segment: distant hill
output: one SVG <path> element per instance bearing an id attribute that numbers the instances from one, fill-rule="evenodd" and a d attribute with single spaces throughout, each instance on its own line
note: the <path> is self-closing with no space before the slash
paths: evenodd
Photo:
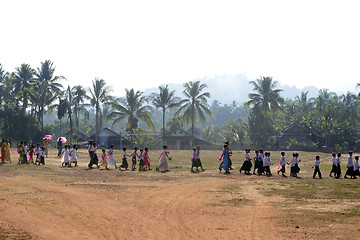
<path id="1" fill-rule="evenodd" d="M 248 83 L 252 80 L 243 74 L 231 75 L 219 75 L 212 77 L 206 77 L 199 79 L 195 79 L 207 84 L 208 88 L 205 90 L 211 93 L 211 99 L 209 103 L 216 100 L 223 104 L 230 104 L 234 101 L 241 104 L 248 100 L 248 94 L 253 91 L 253 87 Z M 303 91 L 308 91 L 308 97 L 313 97 L 317 96 L 319 90 L 315 87 L 311 86 L 300 89 L 294 86 L 282 85 L 278 84 L 278 88 L 285 90 L 281 93 L 282 97 L 287 98 L 293 99 L 297 96 Z M 182 93 L 183 89 L 183 84 L 168 83 L 170 90 L 175 90 L 177 96 L 183 97 Z M 143 91 L 145 95 L 158 92 L 158 87 L 150 88 Z"/>

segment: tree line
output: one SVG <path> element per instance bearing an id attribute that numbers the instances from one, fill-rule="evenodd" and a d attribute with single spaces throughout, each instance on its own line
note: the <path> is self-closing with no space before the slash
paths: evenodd
<path id="1" fill-rule="evenodd" d="M 185 82 L 182 97 L 178 97 L 167 86 L 159 86 L 158 92 L 145 96 L 142 92 L 131 89 L 125 89 L 125 97 L 115 97 L 113 92 L 103 79 L 97 78 L 93 79 L 90 87 L 64 85 L 66 78 L 55 73 L 55 67 L 53 62 L 47 60 L 41 63 L 38 68 L 34 69 L 28 64 L 23 64 L 16 68 L 14 72 L 6 72 L 0 63 L 0 136 L 15 141 L 40 141 L 43 135 L 52 133 L 56 130 L 61 134 L 69 130 L 72 137 L 74 129 L 85 129 L 85 126 L 94 124 L 94 131 L 97 135 L 106 124 L 118 131 L 124 131 L 132 136 L 139 133 L 158 132 L 161 137 L 178 128 L 190 127 L 193 136 L 195 127 L 201 128 L 207 141 L 218 144 L 227 141 L 237 144 L 264 146 L 276 145 L 276 136 L 295 124 L 305 127 L 321 137 L 321 141 L 312 146 L 317 149 L 325 146 L 330 147 L 357 146 L 360 135 L 358 130 L 360 109 L 359 104 L 360 98 L 359 94 L 349 92 L 340 96 L 326 89 L 321 89 L 316 97 L 308 97 L 308 92 L 303 92 L 292 99 L 283 99 L 281 95 L 282 89 L 276 88 L 277 82 L 270 77 L 262 77 L 249 83 L 253 86 L 253 92 L 249 94 L 249 100 L 244 104 L 221 104 L 219 100 L 215 100 L 209 105 L 210 94 L 206 91 L 207 85 L 197 81 Z M 57 124 L 44 124 L 44 119 L 50 114 L 56 114 Z M 294 146 L 298 143 L 294 141 L 288 144 Z M 143 141 L 137 137 L 134 141 Z M 61 122 L 66 117 L 65 123 Z"/>

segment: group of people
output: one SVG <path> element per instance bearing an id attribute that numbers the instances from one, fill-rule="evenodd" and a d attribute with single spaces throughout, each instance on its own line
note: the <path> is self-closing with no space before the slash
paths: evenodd
<path id="1" fill-rule="evenodd" d="M 21 164 L 45 165 L 46 148 L 42 145 L 41 148 L 39 144 L 28 146 L 28 142 L 20 142 L 19 146 L 17 148 L 17 153 L 19 154 L 18 163 Z"/>
<path id="2" fill-rule="evenodd" d="M 64 149 L 60 154 L 62 166 L 72 167 L 72 163 L 76 166 L 74 167 L 78 166 L 77 161 L 78 155 L 77 153 L 78 149 L 77 145 L 73 145 L 72 149 L 70 145 L 66 145 L 65 144 Z"/>
<path id="3" fill-rule="evenodd" d="M 151 170 L 151 159 L 149 155 L 149 148 L 139 149 L 135 147 L 130 155 L 127 154 L 127 148 L 123 147 L 122 158 L 122 163 L 118 168 L 114 154 L 114 145 L 111 145 L 109 150 L 102 149 L 101 157 L 98 159 L 97 152 L 97 143 L 91 140 L 88 149 L 90 160 L 88 167 L 92 169 L 94 164 L 98 168 L 105 167 L 107 170 L 110 165 L 116 169 L 123 170 L 123 169 L 128 170 L 129 168 L 129 164 L 127 160 L 128 156 L 131 160 L 131 170 L 135 172 L 137 164 L 139 164 L 139 171 L 146 171 Z M 169 171 L 168 164 L 167 160 L 172 158 L 169 156 L 169 152 L 164 144 L 162 153 L 160 155 L 159 165 L 156 168 L 157 171 Z"/>
<path id="4" fill-rule="evenodd" d="M 253 174 L 263 175 L 264 174 L 270 176 L 272 175 L 270 167 L 273 163 L 270 157 L 271 155 L 269 151 L 264 153 L 263 149 L 257 150 L 255 152 L 254 158 L 252 159 L 250 155 L 250 149 L 245 149 L 245 159 L 240 169 L 240 174 L 243 170 L 245 174 L 251 174 L 250 172 L 253 164 L 250 160 L 254 160 Z M 284 177 L 286 177 L 285 173 L 286 169 L 286 164 L 291 166 L 290 171 L 290 175 L 297 178 L 300 171 L 299 164 L 300 161 L 298 153 L 293 153 L 292 158 L 290 162 L 287 161 L 285 157 L 285 152 L 281 152 L 281 156 L 280 158 L 279 165 L 276 170 L 279 175 L 280 171 Z M 349 151 L 347 166 L 347 170 L 343 178 L 349 178 L 355 179 L 360 176 L 358 159 L 359 161 L 359 156 L 356 156 L 353 162 L 353 152 Z M 341 153 L 332 153 L 332 168 L 329 177 L 341 178 L 341 169 L 340 162 Z M 229 148 L 228 144 L 225 144 L 222 156 L 223 161 L 219 168 L 220 173 L 223 168 L 226 173 L 230 173 L 229 171 L 228 162 L 232 152 Z M 316 156 L 315 161 L 312 167 L 314 169 L 313 178 L 316 178 L 316 174 L 321 180 L 322 174 L 320 170 L 320 156 Z"/>
<path id="5" fill-rule="evenodd" d="M 147 171 L 151 170 L 151 160 L 148 148 L 140 149 L 135 147 L 129 156 L 127 153 L 127 148 L 123 147 L 122 158 L 122 164 L 118 167 L 114 154 L 114 145 L 111 145 L 109 150 L 102 149 L 100 159 L 97 155 L 97 145 L 95 141 L 91 141 L 88 149 L 90 160 L 88 167 L 92 169 L 94 164 L 99 168 L 104 168 L 109 169 L 110 166 L 120 170 L 124 169 L 129 170 L 128 156 L 131 159 L 131 170 L 135 171 L 138 164 L 139 166 L 138 171 Z M 262 149 L 256 150 L 252 159 L 248 147 L 245 151 L 245 159 L 240 169 L 240 173 L 271 176 L 272 174 L 270 166 L 273 165 L 270 152 L 266 152 Z M 47 153 L 45 145 L 40 147 L 39 144 L 28 146 L 28 142 L 21 142 L 17 148 L 18 158 L 19 164 L 24 164 L 45 165 L 45 157 Z M 289 162 L 286 159 L 285 152 L 281 152 L 279 164 L 276 170 L 278 174 L 282 173 L 285 178 L 286 165 L 290 165 L 290 175 L 297 178 L 300 171 L 299 164 L 300 161 L 298 153 L 293 153 L 292 158 Z M 65 145 L 63 150 L 57 154 L 61 159 L 62 166 L 72 167 L 72 164 L 78 167 L 78 146 Z M 217 161 L 222 161 L 219 167 L 219 171 L 225 170 L 225 174 L 229 174 L 233 169 L 231 160 L 232 152 L 229 146 L 229 142 L 226 142 L 221 155 Z M 359 161 L 359 156 L 355 156 L 353 161 L 353 152 L 349 151 L 347 166 L 347 170 L 343 178 L 350 178 L 354 179 L 360 176 L 358 159 Z M 155 170 L 163 172 L 169 171 L 168 162 L 171 158 L 165 144 L 161 153 L 159 151 L 159 163 Z M 341 153 L 332 153 L 332 167 L 329 177 L 340 178 L 342 173 L 340 163 Z M 200 157 L 200 147 L 194 148 L 191 160 L 191 171 L 196 172 L 204 170 Z M 10 145 L 8 140 L 3 139 L 1 143 L 1 154 L 0 158 L 2 163 L 7 162 L 11 162 L 10 155 Z M 320 156 L 316 156 L 312 168 L 314 168 L 313 179 L 317 175 L 322 179 L 322 174 L 320 170 Z M 250 172 L 253 167 L 253 173 Z"/>

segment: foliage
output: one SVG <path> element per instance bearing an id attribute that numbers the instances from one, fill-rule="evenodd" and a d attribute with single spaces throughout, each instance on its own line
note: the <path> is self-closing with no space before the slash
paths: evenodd
<path id="1" fill-rule="evenodd" d="M 177 115 L 182 114 L 182 118 L 186 124 L 191 124 L 192 134 L 194 136 L 194 126 L 198 119 L 200 120 L 203 125 L 206 121 L 206 115 L 210 117 L 211 113 L 208 106 L 207 100 L 210 96 L 210 93 L 202 91 L 208 86 L 206 84 L 202 84 L 198 81 L 194 82 L 190 81 L 190 82 L 184 84 L 185 89 L 183 92 L 186 98 L 181 100 L 179 104 L 180 106 L 179 110 L 174 114 Z"/>
<path id="2" fill-rule="evenodd" d="M 150 117 L 150 112 L 151 114 L 152 106 L 146 105 L 147 97 L 142 96 L 142 92 L 139 91 L 135 92 L 134 89 L 125 89 L 126 93 L 126 98 L 119 98 L 111 104 L 113 110 L 108 116 L 109 119 L 114 119 L 113 124 L 114 125 L 118 124 L 121 121 L 126 119 L 127 122 L 126 127 L 126 131 L 133 134 L 138 127 L 139 122 L 144 122 L 149 128 L 153 133 L 155 129 L 154 125 Z"/>

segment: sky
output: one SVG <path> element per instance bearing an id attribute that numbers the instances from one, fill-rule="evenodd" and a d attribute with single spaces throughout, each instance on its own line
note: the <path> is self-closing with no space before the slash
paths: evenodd
<path id="1" fill-rule="evenodd" d="M 360 33 L 359 29 L 360 17 L 359 11 L 360 1 L 284 0 L 215 1 L 185 0 L 178 1 L 138 0 L 126 1 L 38 0 L 2 0 L 0 4 L 0 62 L 7 71 L 11 72 L 23 63 L 27 63 L 36 69 L 44 60 L 51 60 L 56 65 L 56 74 L 64 76 L 69 80 L 63 84 L 73 86 L 79 84 L 88 87 L 95 78 L 103 78 L 118 95 L 122 95 L 125 87 L 140 90 L 168 83 L 182 83 L 205 77 L 225 74 L 229 75 L 243 73 L 252 80 L 262 76 L 270 76 L 281 83 L 300 88 L 312 85 L 318 88 L 327 88 L 333 91 L 355 90 L 356 83 L 360 82 Z"/>

